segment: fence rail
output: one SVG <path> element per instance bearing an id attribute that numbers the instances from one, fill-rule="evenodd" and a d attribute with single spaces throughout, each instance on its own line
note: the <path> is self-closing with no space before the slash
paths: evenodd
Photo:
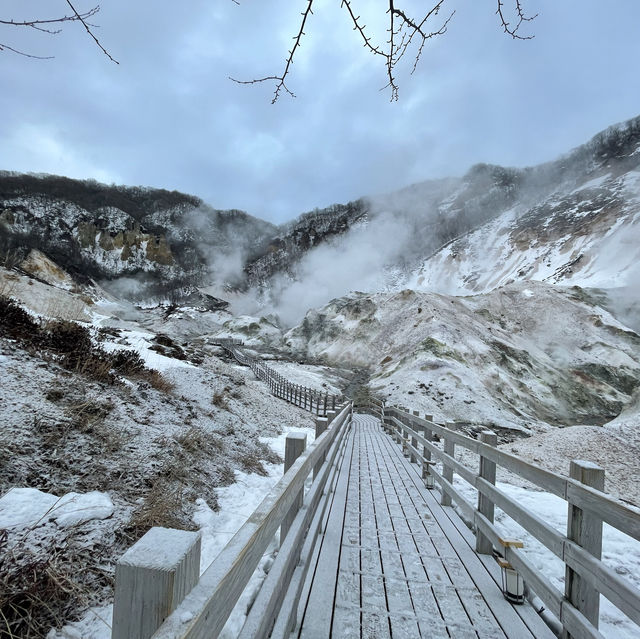
<path id="1" fill-rule="evenodd" d="M 125 554 L 116 568 L 116 601 L 113 617 L 124 621 L 113 627 L 112 639 L 201 639 L 217 637 L 254 572 L 269 544 L 280 529 L 280 549 L 246 620 L 241 637 L 256 639 L 269 636 L 275 626 L 282 637 L 288 636 L 296 622 L 296 612 L 304 581 L 332 487 L 338 459 L 346 440 L 345 435 L 351 423 L 351 404 L 340 405 L 338 415 L 318 419 L 317 438 L 305 451 L 305 434 L 291 432 L 287 438 L 284 475 L 199 579 L 183 567 L 199 563 L 199 536 L 194 533 L 154 528 Z M 176 580 L 181 584 L 178 595 L 172 585 Z M 158 545 L 168 533 L 169 545 Z M 313 480 L 306 490 L 307 479 L 313 472 Z"/>
<path id="2" fill-rule="evenodd" d="M 570 477 L 565 477 L 534 465 L 518 457 L 495 448 L 495 434 L 485 430 L 477 440 L 400 408 L 383 406 L 385 429 L 412 459 L 423 467 L 423 475 L 431 487 L 434 480 L 440 485 L 443 505 L 450 505 L 452 499 L 476 530 L 476 551 L 482 554 L 498 551 L 519 574 L 563 626 L 563 637 L 581 637 L 598 638 L 599 594 L 603 595 L 640 627 L 640 591 L 601 561 L 602 527 L 603 521 L 633 538 L 640 541 L 640 510 L 626 505 L 604 493 L 604 471 L 592 463 L 576 461 L 571 462 Z M 495 486 L 496 467 L 503 468 L 568 502 L 568 522 L 566 535 L 557 531 L 533 513 Z M 494 507 L 498 507 L 565 563 L 566 572 L 564 593 L 552 585 L 526 558 L 523 552 L 503 538 L 493 522 Z M 454 472 L 478 491 L 478 504 L 470 504 L 453 485 Z M 455 458 L 455 446 L 459 446 L 479 455 L 480 462 L 478 470 L 471 469 Z M 442 473 L 435 470 L 433 458 L 442 463 Z M 442 447 L 434 445 L 434 435 L 442 441 Z"/>
<path id="3" fill-rule="evenodd" d="M 250 367 L 256 377 L 267 384 L 272 394 L 286 401 L 320 416 L 327 416 L 327 411 L 335 411 L 336 407 L 342 400 L 342 396 L 319 391 L 291 382 L 261 360 L 250 355 L 241 348 L 242 342 L 236 339 L 220 338 L 213 342 L 222 347 L 234 357 L 240 364 Z"/>

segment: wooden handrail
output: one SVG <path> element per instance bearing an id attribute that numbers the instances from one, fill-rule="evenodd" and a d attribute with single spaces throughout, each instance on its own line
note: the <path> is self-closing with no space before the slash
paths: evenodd
<path id="1" fill-rule="evenodd" d="M 347 403 L 333 420 L 330 427 L 299 457 L 202 575 L 196 585 L 153 635 L 153 639 L 201 639 L 217 637 L 263 555 L 265 550 L 302 489 L 307 477 L 324 455 L 331 460 L 335 459 L 335 453 L 350 421 L 351 405 Z M 322 489 L 318 487 L 326 481 L 327 473 L 321 473 L 314 481 L 310 492 L 313 508 L 317 506 Z M 268 606 L 269 613 L 273 614 L 272 606 Z M 301 512 L 298 516 L 305 520 Z"/>
<path id="2" fill-rule="evenodd" d="M 497 506 L 564 562 L 576 579 L 577 587 L 593 589 L 604 596 L 636 623 L 640 626 L 640 591 L 609 567 L 574 540 L 560 533 L 487 480 L 444 451 L 422 433 L 436 433 L 441 439 L 445 447 L 461 446 L 565 500 L 574 508 L 590 514 L 590 525 L 602 527 L 602 521 L 640 541 L 640 510 L 622 503 L 603 492 L 574 479 L 543 469 L 520 458 L 446 427 L 394 407 L 385 406 L 384 410 L 386 426 L 413 458 L 440 484 L 443 496 L 454 501 L 480 534 L 497 548 L 501 537 L 493 523 L 455 489 L 451 479 L 437 471 L 430 460 L 432 456 L 440 461 L 451 477 L 454 472 L 475 488 L 486 502 Z M 526 560 L 521 551 L 511 547 L 501 549 L 506 558 L 521 574 L 530 587 L 556 616 L 570 636 L 600 637 L 597 627 L 597 602 L 594 609 L 577 607 Z M 596 532 L 586 534 L 598 536 Z"/>

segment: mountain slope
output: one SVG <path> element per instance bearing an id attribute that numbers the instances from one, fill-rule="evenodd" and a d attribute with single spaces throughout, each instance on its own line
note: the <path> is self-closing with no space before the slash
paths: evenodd
<path id="1" fill-rule="evenodd" d="M 285 335 L 291 348 L 312 357 L 324 357 L 329 362 L 370 367 L 370 388 L 389 400 L 446 419 L 530 431 L 577 424 L 602 424 L 617 416 L 640 384 L 640 336 L 621 325 L 579 287 L 563 288 L 535 282 L 512 284 L 490 293 L 463 298 L 408 290 L 395 293 L 354 294 L 335 300 L 323 308 L 309 312 L 302 323 Z"/>
<path id="2" fill-rule="evenodd" d="M 525 210 L 514 207 L 497 218 L 454 240 L 430 257 L 408 278 L 406 285 L 412 288 L 459 294 L 488 291 L 515 280 L 530 279 L 559 284 L 609 288 L 629 286 L 640 279 L 640 117 L 597 135 L 591 142 L 549 167 L 555 170 L 574 163 L 573 180 Z"/>

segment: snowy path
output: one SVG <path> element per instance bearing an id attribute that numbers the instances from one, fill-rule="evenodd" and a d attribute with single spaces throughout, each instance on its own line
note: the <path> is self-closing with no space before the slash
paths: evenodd
<path id="1" fill-rule="evenodd" d="M 355 638 L 471 637 L 475 638 L 552 637 L 551 633 L 530 606 L 513 607 L 503 598 L 495 579 L 458 529 L 463 525 L 450 508 L 443 509 L 424 485 L 415 465 L 411 465 L 383 431 L 378 420 L 367 415 L 356 415 L 341 466 L 324 537 L 317 554 L 312 584 L 307 585 L 299 636 L 305 639 L 334 637 Z"/>

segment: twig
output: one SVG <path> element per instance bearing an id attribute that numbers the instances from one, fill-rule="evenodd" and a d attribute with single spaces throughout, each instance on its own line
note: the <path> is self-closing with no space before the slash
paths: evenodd
<path id="1" fill-rule="evenodd" d="M 35 59 L 43 60 L 52 59 L 54 56 L 39 56 L 31 54 L 25 52 L 11 47 L 5 44 L 0 43 L 0 51 L 7 50 L 22 56 Z"/>
<path id="2" fill-rule="evenodd" d="M 111 61 L 117 64 L 120 64 L 117 60 L 113 58 L 103 46 L 98 39 L 94 34 L 82 15 L 78 13 L 78 12 L 72 4 L 70 0 L 65 0 L 73 12 L 77 20 L 81 22 L 88 34 L 89 34 L 96 44 Z"/>
<path id="3" fill-rule="evenodd" d="M 522 40 L 529 40 L 534 38 L 534 35 L 522 36 L 517 32 L 523 23 L 535 20 L 539 14 L 535 14 L 530 16 L 526 15 L 522 6 L 522 0 L 514 0 L 515 4 L 515 9 L 518 17 L 518 21 L 515 27 L 511 27 L 509 22 L 505 19 L 503 8 L 504 4 L 504 0 L 497 0 L 497 9 L 496 14 L 499 16 L 504 32 L 512 37 L 512 38 Z"/>
<path id="4" fill-rule="evenodd" d="M 291 67 L 295 53 L 300 45 L 307 19 L 313 13 L 312 8 L 314 0 L 308 0 L 307 8 L 302 13 L 302 20 L 298 34 L 294 38 L 294 45 L 289 52 L 284 71 L 281 76 L 269 76 L 257 79 L 246 81 L 241 81 L 231 77 L 228 78 L 239 84 L 254 84 L 272 80 L 279 82 L 276 87 L 272 101 L 273 105 L 278 99 L 283 88 L 291 97 L 296 97 L 294 93 L 286 86 L 285 81 Z"/>

